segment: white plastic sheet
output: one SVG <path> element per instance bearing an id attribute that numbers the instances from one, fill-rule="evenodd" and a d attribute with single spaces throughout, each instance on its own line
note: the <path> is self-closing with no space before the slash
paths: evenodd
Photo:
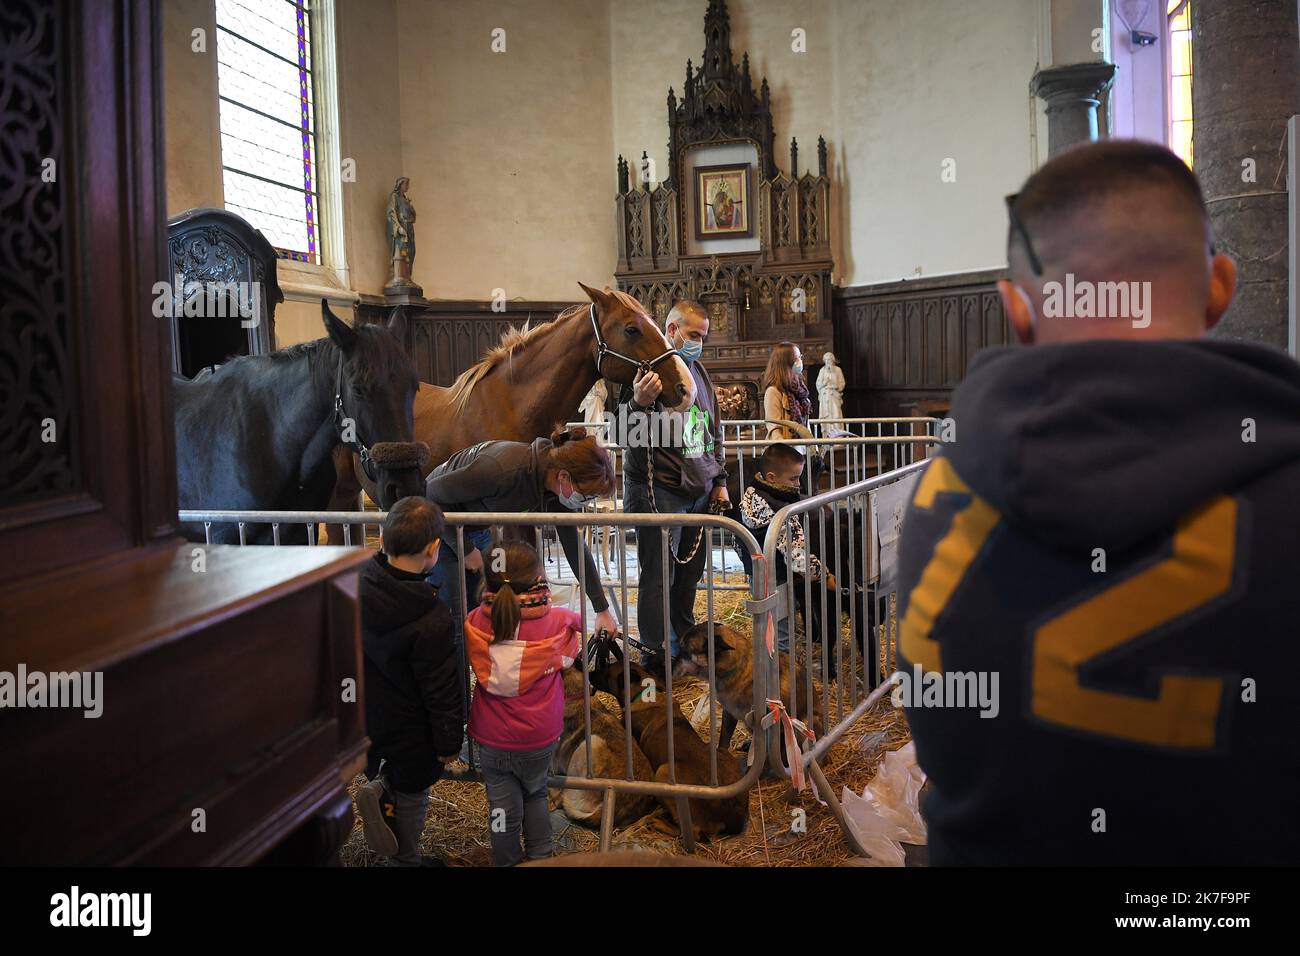
<path id="1" fill-rule="evenodd" d="M 860 796 L 844 787 L 841 801 L 850 826 L 872 858 L 861 863 L 868 866 L 904 866 L 903 843 L 923 846 L 926 842 L 925 825 L 919 810 L 919 794 L 926 777 L 916 762 L 914 744 L 909 743 L 901 749 L 887 753 L 877 773 Z"/>

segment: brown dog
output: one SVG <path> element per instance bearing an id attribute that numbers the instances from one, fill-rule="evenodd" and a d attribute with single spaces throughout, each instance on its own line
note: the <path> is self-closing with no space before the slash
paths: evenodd
<path id="1" fill-rule="evenodd" d="M 665 693 L 665 689 L 651 673 L 636 663 L 617 662 L 592 675 L 592 684 L 624 701 L 624 667 L 628 669 L 632 692 L 631 718 L 634 735 L 651 766 L 655 768 L 654 780 L 667 783 L 672 779 L 668 756 L 668 729 L 670 715 L 672 719 L 676 782 L 705 785 L 710 784 L 710 747 L 696 732 L 683 712 Z M 743 832 L 748 820 L 749 807 L 748 792 L 725 799 L 691 799 L 689 805 L 694 838 L 701 841 Z M 722 751 L 717 754 L 718 784 L 723 787 L 744 777 L 740 765 L 732 755 Z M 675 798 L 659 798 L 680 830 L 681 825 Z"/>
<path id="2" fill-rule="evenodd" d="M 617 779 L 624 779 L 627 771 L 627 740 L 623 721 L 591 693 L 591 764 L 589 772 L 584 732 L 586 727 L 583 688 L 584 675 L 581 667 L 576 666 L 564 671 L 565 706 L 564 711 L 564 730 L 552 761 L 552 772 L 565 776 Z M 604 796 L 603 791 L 565 788 L 559 802 L 567 817 L 576 822 L 598 825 L 602 813 Z M 654 810 L 655 803 L 653 796 L 620 793 L 615 803 L 615 827 L 624 828 Z M 634 739 L 631 745 L 633 775 L 635 780 L 650 781 L 654 779 L 653 769 Z"/>
<path id="3" fill-rule="evenodd" d="M 753 734 L 754 654 L 752 637 L 727 625 L 714 622 L 714 660 L 717 698 L 724 710 L 720 746 L 728 748 L 738 721 L 744 721 Z M 708 682 L 708 622 L 693 625 L 680 640 L 680 655 L 674 666 L 674 677 L 692 676 Z M 804 667 L 798 664 L 795 676 L 798 695 L 798 713 L 792 715 L 802 720 L 807 711 L 807 675 Z M 779 661 L 780 677 L 780 699 L 788 705 L 791 698 L 791 678 L 788 654 L 782 654 Z M 824 729 L 823 698 L 814 691 L 812 731 L 820 738 Z"/>

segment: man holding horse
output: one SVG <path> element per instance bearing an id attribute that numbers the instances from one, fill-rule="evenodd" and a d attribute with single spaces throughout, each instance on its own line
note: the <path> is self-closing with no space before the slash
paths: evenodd
<path id="1" fill-rule="evenodd" d="M 625 511 L 631 513 L 686 514 L 725 510 L 730 504 L 717 396 L 709 375 L 699 359 L 709 328 L 708 314 L 697 301 L 684 300 L 675 304 L 666 318 L 665 331 L 669 342 L 688 366 L 696 386 L 694 402 L 683 414 L 683 428 L 675 430 L 671 445 L 650 440 L 627 449 L 624 461 Z M 663 582 L 664 561 L 669 561 L 669 591 L 667 599 L 670 651 L 676 656 L 677 638 L 693 625 L 695 595 L 706 561 L 705 530 L 675 528 L 670 535 L 671 556 L 664 557 L 659 527 L 639 527 L 637 537 L 639 572 L 638 616 L 640 640 L 655 651 L 647 665 L 654 671 L 662 667 L 665 630 Z M 653 369 L 638 372 L 633 386 L 624 389 L 620 402 L 628 405 L 628 417 L 651 414 L 661 405 L 662 379 Z M 662 430 L 648 427 L 642 434 L 657 436 Z"/>

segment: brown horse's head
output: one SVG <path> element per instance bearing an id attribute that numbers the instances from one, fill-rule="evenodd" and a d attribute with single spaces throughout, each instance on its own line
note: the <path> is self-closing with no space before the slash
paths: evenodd
<path id="1" fill-rule="evenodd" d="M 667 409 L 685 413 L 697 397 L 694 379 L 682 358 L 674 352 L 663 331 L 636 300 L 625 293 L 608 289 L 600 291 L 579 283 L 591 300 L 593 313 L 605 348 L 602 352 L 598 341 L 596 355 L 597 369 L 603 377 L 623 385 L 634 382 L 639 367 L 652 369 L 662 380 L 661 402 Z"/>
<path id="2" fill-rule="evenodd" d="M 427 445 L 413 440 L 413 400 L 419 384 L 413 364 L 395 333 L 396 314 L 388 325 L 359 325 L 352 328 L 332 313 L 326 300 L 322 299 L 322 318 L 329 337 L 339 351 L 327 371 L 335 398 L 335 425 L 343 445 L 352 450 L 368 493 L 385 510 L 403 497 L 424 494 L 423 469 L 429 454 Z"/>

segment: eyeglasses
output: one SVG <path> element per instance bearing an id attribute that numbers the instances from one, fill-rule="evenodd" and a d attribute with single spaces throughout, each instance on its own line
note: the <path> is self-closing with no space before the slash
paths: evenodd
<path id="1" fill-rule="evenodd" d="M 1041 276 L 1043 272 L 1043 266 L 1034 248 L 1028 233 L 1015 210 L 1015 205 L 1020 194 L 1016 193 L 1005 197 L 1010 224 L 1012 229 L 1018 232 L 1023 241 L 1030 266 L 1034 274 Z"/>
<path id="2" fill-rule="evenodd" d="M 1015 205 L 1020 194 L 1016 193 L 1005 197 L 1011 228 L 1019 234 L 1023 241 L 1030 266 L 1034 274 L 1039 276 L 1043 275 L 1043 266 L 1034 248 L 1028 233 L 1016 212 Z M 1212 236 L 1208 245 L 1211 259 L 1217 254 L 1215 243 Z"/>

